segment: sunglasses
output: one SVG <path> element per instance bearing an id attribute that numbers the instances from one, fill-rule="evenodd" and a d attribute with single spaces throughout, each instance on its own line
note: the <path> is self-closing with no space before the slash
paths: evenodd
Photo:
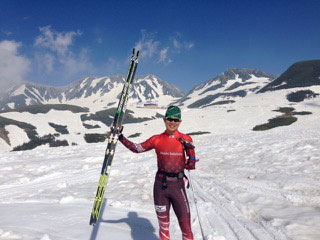
<path id="1" fill-rule="evenodd" d="M 166 120 L 170 122 L 173 122 L 171 121 L 176 122 L 180 122 L 180 120 L 178 119 L 167 118 Z"/>

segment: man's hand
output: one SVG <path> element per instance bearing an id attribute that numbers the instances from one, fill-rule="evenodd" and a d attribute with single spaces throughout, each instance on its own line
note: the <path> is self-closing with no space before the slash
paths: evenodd
<path id="1" fill-rule="evenodd" d="M 118 139 L 121 141 L 123 137 L 122 133 L 124 126 L 121 126 L 121 127 L 117 135 L 118 135 Z"/>
<path id="2" fill-rule="evenodd" d="M 188 160 L 188 161 L 185 166 L 185 169 L 190 170 L 194 170 L 195 169 L 195 165 L 197 161 L 195 160 Z"/>

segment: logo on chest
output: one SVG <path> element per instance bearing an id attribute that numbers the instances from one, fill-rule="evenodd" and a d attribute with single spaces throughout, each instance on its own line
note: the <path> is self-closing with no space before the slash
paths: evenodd
<path id="1" fill-rule="evenodd" d="M 170 156 L 181 156 L 184 154 L 177 152 L 160 152 L 160 154 Z"/>

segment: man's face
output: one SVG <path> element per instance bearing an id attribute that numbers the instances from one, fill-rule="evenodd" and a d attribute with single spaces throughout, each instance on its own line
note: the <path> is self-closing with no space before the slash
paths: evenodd
<path id="1" fill-rule="evenodd" d="M 175 133 L 178 129 L 181 123 L 182 122 L 176 122 L 172 119 L 164 119 L 165 124 L 167 132 L 171 134 Z"/>

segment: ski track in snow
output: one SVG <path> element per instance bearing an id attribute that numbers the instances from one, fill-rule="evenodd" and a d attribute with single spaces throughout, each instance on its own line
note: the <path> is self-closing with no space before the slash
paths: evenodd
<path id="1" fill-rule="evenodd" d="M 198 173 L 194 180 L 198 197 L 201 201 L 202 207 L 202 213 L 203 221 L 207 224 L 206 229 L 213 229 L 211 235 L 223 235 L 225 239 L 292 239 L 285 235 L 284 230 L 276 226 L 275 222 L 272 218 L 260 216 L 248 202 L 246 206 L 238 200 L 235 192 L 241 192 L 251 196 L 251 198 L 264 198 L 266 202 L 284 202 L 287 204 L 298 206 L 310 206 L 315 208 L 318 213 L 317 219 L 319 219 L 320 191 L 319 176 L 312 174 L 310 178 L 300 172 L 299 166 L 283 166 L 279 167 L 280 173 L 283 172 L 283 179 L 286 183 L 273 181 L 257 181 L 259 174 L 264 175 L 273 175 L 274 168 L 281 164 L 280 162 L 267 162 L 271 165 L 265 169 L 261 167 L 260 159 L 272 154 L 269 149 L 274 150 L 280 156 L 280 160 L 284 157 L 291 159 L 297 158 L 296 154 L 300 151 L 299 158 L 305 158 L 306 162 L 312 159 L 318 164 L 319 158 L 318 150 L 320 146 L 319 135 L 315 133 L 314 140 L 311 133 L 310 139 L 304 141 L 298 140 L 291 143 L 294 148 L 290 149 L 284 144 L 282 138 L 277 141 L 273 140 L 267 145 L 252 147 L 251 145 L 257 145 L 257 139 L 246 139 L 246 141 L 238 141 L 242 136 L 237 138 L 231 137 L 227 139 L 230 146 L 213 152 L 219 155 L 219 151 L 229 149 L 233 149 L 225 152 L 221 157 L 215 157 L 221 162 L 214 167 L 220 176 L 217 178 L 215 172 L 202 174 Z M 294 170 L 292 180 L 294 179 L 292 186 L 283 186 L 292 179 L 287 172 L 290 167 Z M 297 164 L 306 172 L 314 173 L 303 166 L 302 167 L 303 159 L 299 159 Z M 305 236 L 305 238 L 294 238 L 297 239 L 316 239 L 319 233 L 312 236 Z M 316 170 L 320 167 L 309 163 L 309 167 L 313 170 Z M 256 153 L 261 156 L 255 158 L 251 157 Z M 304 186 L 300 189 L 294 186 L 299 185 Z M 314 230 L 320 229 L 318 223 Z M 251 151 L 260 148 L 260 151 Z M 281 165 L 287 165 L 286 161 Z M 237 149 L 242 149 L 237 153 Z M 220 175 L 219 172 L 225 173 Z M 242 158 L 243 154 L 247 154 Z M 274 155 L 271 159 L 275 159 Z"/>
<path id="2" fill-rule="evenodd" d="M 210 180 L 200 178 L 200 180 L 194 181 L 195 189 L 198 194 L 199 202 L 205 214 L 200 214 L 201 218 L 203 216 L 206 223 L 206 229 L 216 229 L 223 234 L 225 239 L 237 239 L 241 240 L 262 239 L 285 239 L 281 232 L 273 227 L 265 223 L 262 219 L 257 216 L 251 220 L 246 218 L 246 217 L 241 210 L 241 205 L 231 191 L 222 185 L 215 179 L 211 176 Z M 202 185 L 206 186 L 214 184 L 214 191 L 210 194 L 211 186 L 207 189 L 203 188 Z M 218 233 L 212 232 L 213 235 Z M 203 184 L 199 184 L 200 181 Z"/>

